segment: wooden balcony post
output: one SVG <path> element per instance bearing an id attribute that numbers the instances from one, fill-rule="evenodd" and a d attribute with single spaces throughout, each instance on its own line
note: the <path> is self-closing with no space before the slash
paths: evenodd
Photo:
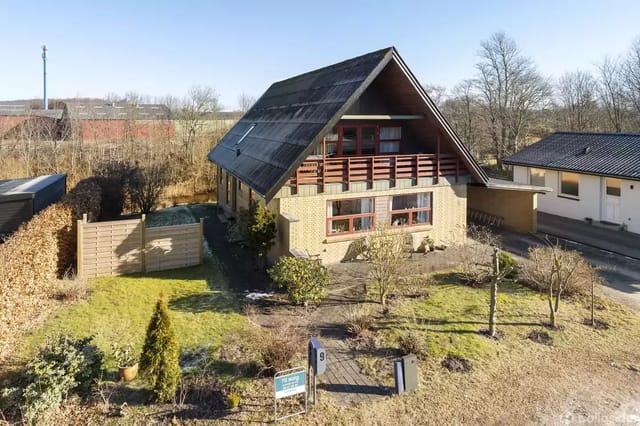
<path id="1" fill-rule="evenodd" d="M 322 143 L 322 169 L 321 174 L 322 172 L 321 183 L 321 192 L 325 192 L 325 184 L 326 164 L 326 138 L 323 138 Z"/>
<path id="2" fill-rule="evenodd" d="M 298 194 L 299 192 L 299 179 L 300 181 L 299 173 L 300 165 L 296 170 L 296 176 L 295 189 L 295 193 Z"/>
<path id="3" fill-rule="evenodd" d="M 373 156 L 370 158 L 371 162 L 371 166 L 370 170 L 371 176 L 371 182 L 370 189 L 372 189 L 374 188 L 375 176 L 375 156 Z"/>
<path id="4" fill-rule="evenodd" d="M 393 166 L 394 164 L 393 173 L 393 187 L 396 187 L 397 183 L 397 170 L 398 156 L 394 156 L 393 159 Z"/>
<path id="5" fill-rule="evenodd" d="M 351 157 L 347 157 L 347 185 L 346 189 L 349 190 L 350 190 L 351 175 Z"/>
<path id="6" fill-rule="evenodd" d="M 414 186 L 418 184 L 419 174 L 419 154 L 415 154 L 413 159 L 414 165 L 414 170 L 413 174 L 415 175 L 415 184 L 412 178 L 412 186 Z"/>

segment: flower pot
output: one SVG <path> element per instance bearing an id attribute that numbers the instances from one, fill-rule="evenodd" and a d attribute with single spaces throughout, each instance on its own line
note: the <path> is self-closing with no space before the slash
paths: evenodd
<path id="1" fill-rule="evenodd" d="M 126 367 L 119 367 L 119 373 L 121 380 L 125 381 L 126 382 L 130 381 L 136 378 L 137 377 L 138 369 L 138 364 L 136 363 L 135 365 Z"/>

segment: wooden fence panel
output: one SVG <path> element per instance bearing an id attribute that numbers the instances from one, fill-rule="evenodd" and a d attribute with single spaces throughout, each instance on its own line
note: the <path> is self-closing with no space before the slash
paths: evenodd
<path id="1" fill-rule="evenodd" d="M 147 272 L 179 268 L 201 264 L 202 248 L 202 223 L 195 224 L 150 228 L 146 229 L 146 270 Z"/>
<path id="2" fill-rule="evenodd" d="M 173 269 L 201 264 L 203 255 L 203 223 L 149 228 L 145 227 L 144 214 L 142 219 L 87 223 L 86 217 L 78 221 L 77 249 L 78 275 L 86 278 Z"/>

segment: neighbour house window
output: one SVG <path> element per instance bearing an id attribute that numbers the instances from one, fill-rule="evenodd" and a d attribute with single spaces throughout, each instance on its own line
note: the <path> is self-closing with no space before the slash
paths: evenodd
<path id="1" fill-rule="evenodd" d="M 579 197 L 579 174 L 567 172 L 561 172 L 560 175 L 561 182 L 560 183 L 560 194 L 571 197 Z"/>
<path id="2" fill-rule="evenodd" d="M 432 193 L 421 193 L 415 194 L 395 196 L 391 197 L 390 206 L 391 226 L 408 226 L 432 224 Z"/>
<path id="3" fill-rule="evenodd" d="M 327 201 L 327 235 L 344 234 L 367 231 L 373 228 L 374 220 L 374 202 L 373 198 L 363 198 L 359 199 L 348 199 Z"/>
<path id="4" fill-rule="evenodd" d="M 606 194 L 612 196 L 621 196 L 621 179 L 607 178 L 606 181 Z"/>
<path id="5" fill-rule="evenodd" d="M 545 170 L 541 169 L 531 168 L 530 171 L 530 185 L 543 187 L 546 186 L 545 183 Z"/>

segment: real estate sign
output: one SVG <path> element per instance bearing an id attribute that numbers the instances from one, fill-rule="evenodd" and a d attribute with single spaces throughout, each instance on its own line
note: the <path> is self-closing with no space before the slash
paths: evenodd
<path id="1" fill-rule="evenodd" d="M 275 387 L 275 398 L 279 399 L 306 392 L 306 371 L 298 371 L 280 376 L 274 377 Z"/>

